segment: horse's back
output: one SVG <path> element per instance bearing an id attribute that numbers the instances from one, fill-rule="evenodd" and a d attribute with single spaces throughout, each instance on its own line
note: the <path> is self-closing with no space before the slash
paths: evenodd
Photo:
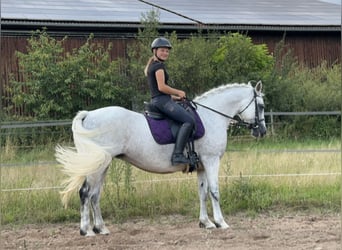
<path id="1" fill-rule="evenodd" d="M 110 106 L 108 107 L 100 108 L 95 110 L 89 111 L 84 119 L 83 124 L 84 128 L 90 129 L 107 126 L 111 127 L 115 124 L 123 124 L 121 125 L 132 123 L 142 118 L 143 118 L 142 114 L 135 112 L 119 106 Z"/>
<path id="2" fill-rule="evenodd" d="M 120 106 L 107 106 L 109 107 L 105 107 L 93 110 L 88 112 L 88 117 L 93 117 L 100 118 L 98 117 L 110 118 L 114 118 L 121 117 L 133 114 L 137 114 L 136 112 L 132 111 Z"/>

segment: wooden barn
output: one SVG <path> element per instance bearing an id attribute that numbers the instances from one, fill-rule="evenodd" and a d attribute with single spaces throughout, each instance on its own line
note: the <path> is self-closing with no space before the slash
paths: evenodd
<path id="1" fill-rule="evenodd" d="M 196 0 L 190 1 L 174 0 L 170 1 L 160 0 L 103 0 L 99 1 L 79 0 L 62 0 L 58 1 L 52 0 L 1 0 L 1 75 L 0 96 L 7 97 L 6 87 L 9 83 L 10 74 L 19 79 L 18 64 L 14 51 L 25 51 L 28 38 L 33 30 L 41 29 L 45 27 L 51 36 L 60 37 L 69 36 L 68 42 L 64 45 L 69 49 L 76 48 L 85 42 L 90 33 L 94 34 L 97 41 L 105 45 L 113 43 L 112 58 L 124 57 L 126 52 L 126 45 L 135 37 L 139 28 L 143 28 L 141 21 L 142 16 L 152 10 L 158 10 L 160 25 L 159 29 L 160 33 L 175 31 L 181 37 L 186 37 L 199 30 L 207 31 L 240 32 L 249 35 L 255 44 L 266 43 L 270 52 L 274 51 L 276 45 L 285 37 L 285 44 L 292 49 L 300 62 L 310 67 L 318 66 L 324 60 L 330 65 L 341 62 L 341 0 L 265 0 L 261 1 L 235 0 Z M 1 108 L 7 105 L 2 97 Z"/>

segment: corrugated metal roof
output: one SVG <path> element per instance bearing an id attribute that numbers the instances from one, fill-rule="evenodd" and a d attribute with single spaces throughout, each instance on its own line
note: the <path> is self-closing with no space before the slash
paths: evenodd
<path id="1" fill-rule="evenodd" d="M 198 21 L 205 24 L 216 25 L 277 25 L 310 26 L 336 26 L 341 25 L 341 4 L 340 0 L 241 0 L 194 0 L 190 1 L 180 0 L 142 0 L 71 0 L 1 0 L 1 19 L 8 21 L 14 20 L 29 21 L 77 22 L 127 23 L 140 23 L 142 15 L 160 6 L 160 23 L 172 25 L 177 24 L 185 25 L 194 24 Z"/>
<path id="2" fill-rule="evenodd" d="M 141 18 L 142 13 L 146 13 L 153 8 L 149 5 L 136 0 L 71 0 L 18 0 L 2 0 L 1 7 L 2 19 L 33 20 L 58 21 L 69 21 L 104 22 L 112 22 L 139 23 Z M 160 11 L 160 19 L 169 22 L 183 22 L 184 19 L 165 11 Z"/>

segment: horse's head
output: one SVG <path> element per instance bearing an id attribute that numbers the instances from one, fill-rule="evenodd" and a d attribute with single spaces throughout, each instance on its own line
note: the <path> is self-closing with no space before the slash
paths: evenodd
<path id="1" fill-rule="evenodd" d="M 248 101 L 247 105 L 242 107 L 241 111 L 238 114 L 242 121 L 244 121 L 249 126 L 247 127 L 251 129 L 253 137 L 263 137 L 266 133 L 266 127 L 264 115 L 264 104 L 262 90 L 262 83 L 260 80 L 256 85 L 253 90 L 253 95 L 252 99 Z"/>

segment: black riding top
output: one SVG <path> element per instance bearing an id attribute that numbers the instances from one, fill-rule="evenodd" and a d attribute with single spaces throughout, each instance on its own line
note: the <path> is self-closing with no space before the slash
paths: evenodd
<path id="1" fill-rule="evenodd" d="M 151 98 L 162 95 L 166 95 L 166 94 L 160 91 L 159 92 L 156 76 L 156 71 L 162 69 L 164 70 L 164 74 L 165 84 L 168 85 L 168 82 L 169 76 L 166 70 L 165 66 L 162 62 L 156 61 L 154 61 L 149 65 L 148 70 L 148 82 L 151 92 Z"/>

